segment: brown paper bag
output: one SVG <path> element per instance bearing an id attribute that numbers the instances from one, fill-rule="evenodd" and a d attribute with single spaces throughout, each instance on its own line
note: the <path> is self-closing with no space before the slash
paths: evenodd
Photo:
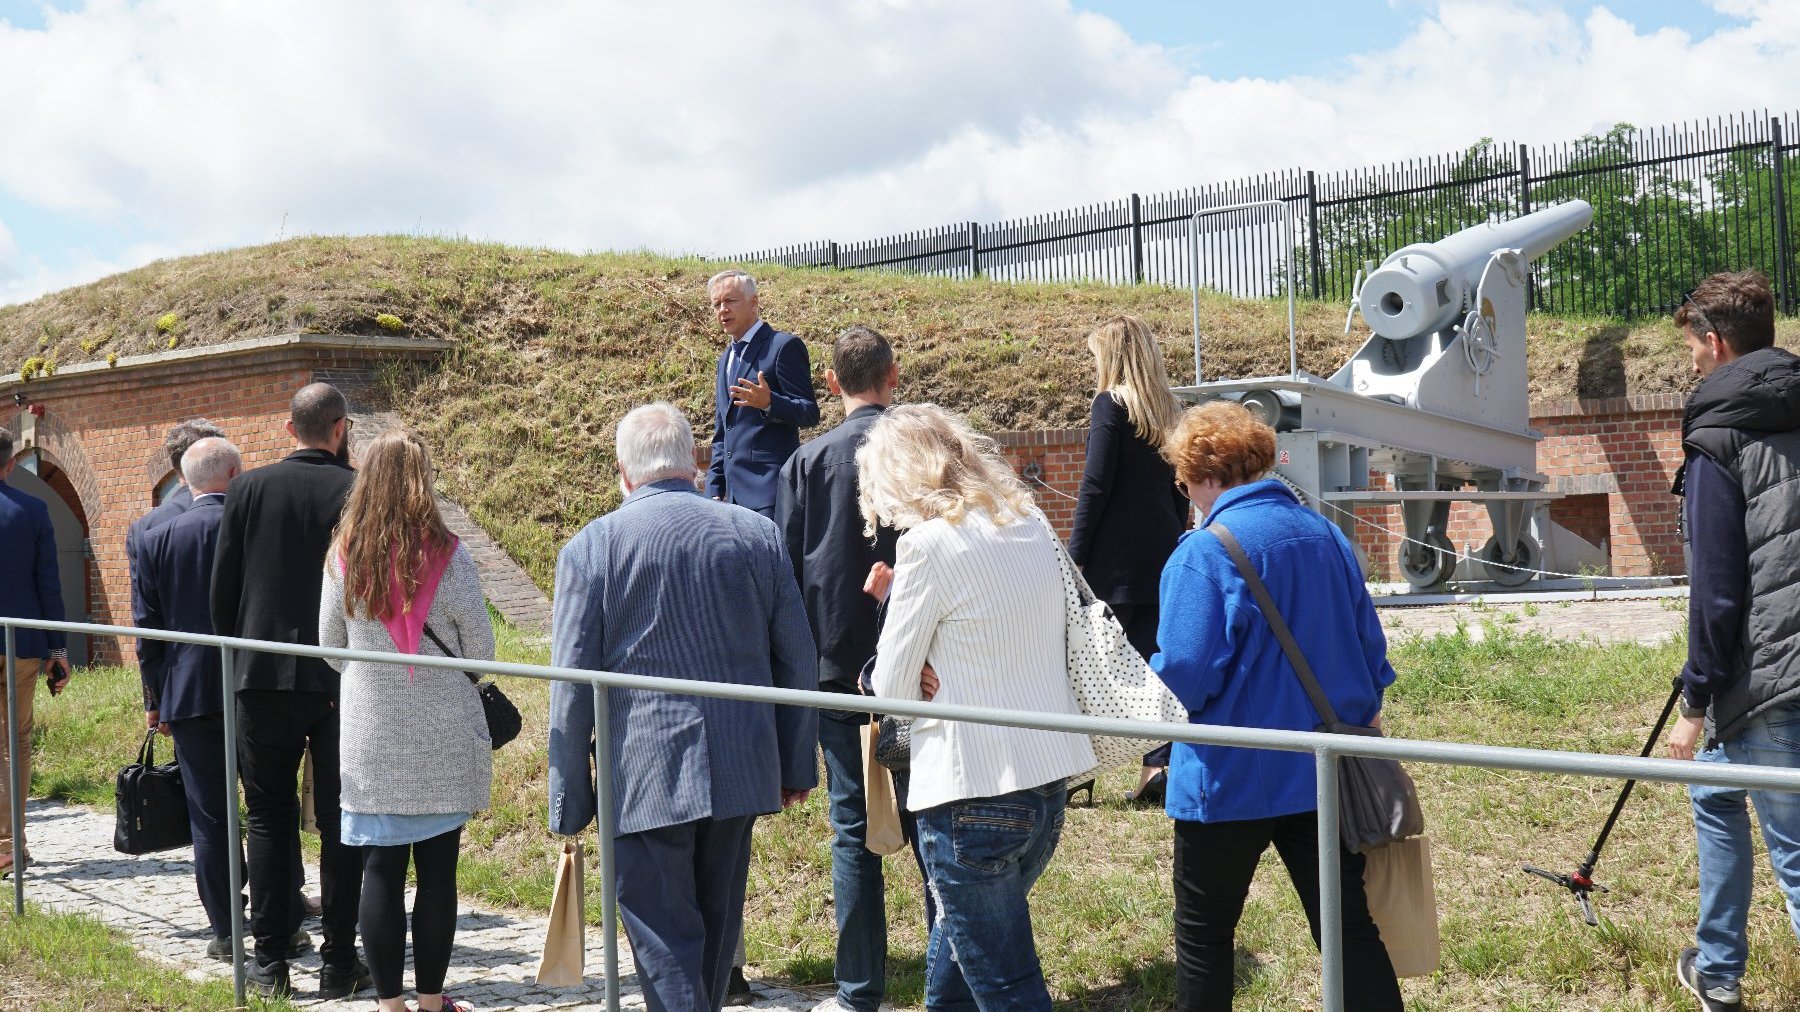
<path id="1" fill-rule="evenodd" d="M 536 978 L 537 983 L 555 988 L 582 985 L 585 942 L 584 897 L 584 863 L 581 841 L 576 839 L 565 842 L 558 862 L 553 895 L 543 952 Z"/>
<path id="2" fill-rule="evenodd" d="M 316 801 L 315 774 L 312 754 L 309 747 L 303 754 L 301 789 L 301 831 L 313 835 L 319 835 L 316 812 Z"/>
<path id="3" fill-rule="evenodd" d="M 1398 978 L 1428 976 L 1436 971 L 1440 962 L 1440 942 L 1434 880 L 1427 837 L 1419 836 L 1380 845 L 1365 852 L 1365 889 L 1371 914 L 1379 930 Z"/>
<path id="4" fill-rule="evenodd" d="M 899 811 L 890 771 L 876 761 L 875 754 L 880 725 L 872 719 L 866 726 L 862 739 L 862 767 L 867 819 L 866 823 L 865 846 L 871 852 L 884 856 L 898 852 L 905 846 Z"/>

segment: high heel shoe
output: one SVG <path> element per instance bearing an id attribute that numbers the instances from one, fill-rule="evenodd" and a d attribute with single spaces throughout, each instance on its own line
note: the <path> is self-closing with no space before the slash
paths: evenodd
<path id="1" fill-rule="evenodd" d="M 1134 806 L 1145 807 L 1161 806 L 1165 803 L 1167 784 L 1167 769 L 1157 771 L 1135 794 L 1129 796 L 1128 799 Z"/>
<path id="2" fill-rule="evenodd" d="M 1066 806 L 1075 806 L 1075 796 L 1079 793 L 1086 791 L 1086 807 L 1092 807 L 1094 798 L 1093 793 L 1095 785 L 1095 778 L 1089 778 L 1083 782 L 1069 787 L 1066 794 Z"/>

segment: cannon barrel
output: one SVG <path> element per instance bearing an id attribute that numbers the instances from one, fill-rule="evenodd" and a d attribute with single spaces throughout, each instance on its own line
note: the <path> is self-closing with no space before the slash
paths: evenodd
<path id="1" fill-rule="evenodd" d="M 1363 316 L 1373 333 L 1393 341 L 1439 331 L 1455 322 L 1466 310 L 1491 255 L 1501 249 L 1518 249 L 1526 263 L 1535 260 L 1590 223 L 1594 210 L 1585 200 L 1571 200 L 1508 221 L 1483 223 L 1458 232 L 1436 242 L 1412 244 L 1391 254 L 1367 279 L 1358 298 Z"/>

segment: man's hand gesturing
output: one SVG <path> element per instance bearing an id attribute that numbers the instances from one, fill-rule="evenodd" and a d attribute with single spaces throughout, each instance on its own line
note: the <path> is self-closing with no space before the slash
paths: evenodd
<path id="1" fill-rule="evenodd" d="M 741 378 L 729 388 L 733 405 L 746 406 L 767 411 L 772 399 L 772 389 L 765 379 L 765 374 L 759 370 L 755 384 Z"/>

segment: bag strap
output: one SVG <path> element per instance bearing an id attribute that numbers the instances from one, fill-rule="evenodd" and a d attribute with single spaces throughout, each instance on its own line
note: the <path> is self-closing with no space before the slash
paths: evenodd
<path id="1" fill-rule="evenodd" d="M 454 658 L 461 659 L 460 655 L 448 647 L 444 642 L 427 623 L 423 629 L 426 636 L 437 646 L 444 656 Z M 472 672 L 464 671 L 465 676 L 472 682 L 479 685 L 482 677 Z"/>
<path id="2" fill-rule="evenodd" d="M 1316 710 L 1327 728 L 1336 729 L 1341 723 L 1333 707 L 1264 583 L 1254 568 L 1236 537 L 1223 522 L 1215 521 L 1204 528 L 1214 534 L 1230 554 Z"/>
<path id="3" fill-rule="evenodd" d="M 147 769 L 154 766 L 154 744 L 157 733 L 156 728 L 150 728 L 140 749 L 138 760 L 139 764 Z"/>

